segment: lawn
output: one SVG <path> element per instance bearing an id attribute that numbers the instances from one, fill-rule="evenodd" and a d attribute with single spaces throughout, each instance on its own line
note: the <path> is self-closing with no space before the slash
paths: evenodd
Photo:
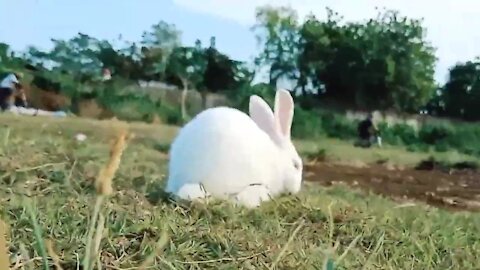
<path id="1" fill-rule="evenodd" d="M 110 142 L 122 127 L 122 123 L 113 121 L 94 121 L 82 119 L 49 119 L 0 116 L 0 123 L 4 124 L 0 131 L 0 217 L 8 225 L 7 236 L 11 264 L 14 269 L 58 269 L 53 265 L 58 264 L 64 269 L 76 269 L 85 257 L 88 239 L 94 239 L 100 248 L 90 251 L 94 256 L 88 261 L 101 265 L 103 269 L 480 269 L 480 213 L 452 212 L 431 207 L 422 204 L 396 203 L 385 198 L 350 189 L 344 186 L 324 187 L 314 183 L 306 183 L 301 193 L 295 197 L 285 197 L 266 203 L 257 209 L 236 208 L 228 203 L 211 201 L 208 205 L 170 202 L 162 192 L 168 163 L 168 146 L 177 128 L 134 123 L 128 126 L 136 135 L 128 144 L 113 182 L 113 192 L 110 196 L 97 195 L 94 186 L 95 179 L 109 158 Z M 353 148 L 350 143 L 329 139 L 321 139 L 316 141 L 297 142 L 302 153 L 325 149 L 328 159 L 339 162 L 373 162 L 384 159 L 407 166 L 428 156 L 392 147 L 370 151 Z M 104 199 L 99 220 L 106 229 L 99 235 L 88 236 L 96 201 L 100 196 Z M 440 158 L 452 160 L 469 159 L 458 154 L 446 153 Z M 87 140 L 79 143 L 73 138 L 77 132 L 86 133 Z"/>

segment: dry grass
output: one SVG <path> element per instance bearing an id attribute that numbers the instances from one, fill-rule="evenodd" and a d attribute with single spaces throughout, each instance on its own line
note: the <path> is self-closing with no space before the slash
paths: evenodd
<path id="1" fill-rule="evenodd" d="M 6 239 L 7 231 L 6 225 L 1 219 L 0 221 L 0 269 L 9 269 L 9 258 L 7 248 L 7 243 Z"/>
<path id="2" fill-rule="evenodd" d="M 167 163 L 165 152 L 171 131 L 170 127 L 129 125 L 129 129 L 138 135 L 130 140 L 122 135 L 109 147 L 110 137 L 119 135 L 118 130 L 111 130 L 110 122 L 101 122 L 28 119 L 24 122 L 11 120 L 10 129 L 0 130 L 0 216 L 10 227 L 9 255 L 12 269 L 75 269 L 83 263 L 83 269 L 182 269 L 465 269 L 479 269 L 480 245 L 480 215 L 476 213 L 452 213 L 420 205 L 413 207 L 399 207 L 391 201 L 377 196 L 356 192 L 340 186 L 325 188 L 308 182 L 298 197 L 285 197 L 266 203 L 258 209 L 235 208 L 229 203 L 212 201 L 208 205 L 172 202 L 162 193 Z M 73 135 L 80 130 L 88 135 L 87 141 L 82 143 L 74 140 Z M 32 124 L 42 125 L 45 132 L 42 136 L 32 133 Z M 340 149 L 348 149 L 341 144 Z"/>
<path id="3" fill-rule="evenodd" d="M 115 174 L 119 167 L 122 154 L 126 146 L 126 142 L 128 134 L 125 130 L 120 132 L 111 147 L 110 153 L 110 157 L 106 165 L 101 169 L 95 182 L 96 194 L 96 200 L 91 220 L 90 228 L 87 234 L 87 241 L 85 255 L 83 262 L 83 268 L 86 270 L 90 270 L 94 268 L 95 263 L 99 260 L 100 256 L 99 251 L 105 223 L 105 219 L 101 211 L 105 199 L 112 194 L 113 190 L 112 182 Z M 100 262 L 98 268 L 101 269 Z"/>

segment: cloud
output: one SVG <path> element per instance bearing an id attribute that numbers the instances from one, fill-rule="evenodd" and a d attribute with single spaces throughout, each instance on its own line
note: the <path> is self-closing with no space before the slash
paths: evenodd
<path id="1" fill-rule="evenodd" d="M 314 14 L 319 18 L 326 18 L 325 8 L 329 7 L 338 12 L 348 21 L 366 20 L 376 15 L 375 7 L 384 7 L 398 10 L 403 15 L 414 18 L 424 18 L 424 25 L 427 29 L 427 38 L 437 49 L 437 55 L 439 59 L 437 66 L 437 79 L 443 81 L 449 67 L 459 61 L 466 61 L 480 55 L 480 20 L 478 20 L 478 10 L 480 10 L 480 1 L 472 0 L 445 0 L 441 1 L 427 0 L 365 0 L 359 1 L 343 0 L 223 0 L 173 0 L 178 5 L 193 10 L 236 22 L 245 26 L 251 26 L 255 21 L 255 8 L 266 4 L 270 4 L 275 6 L 288 5 L 294 8 L 302 18 L 310 13 Z"/>

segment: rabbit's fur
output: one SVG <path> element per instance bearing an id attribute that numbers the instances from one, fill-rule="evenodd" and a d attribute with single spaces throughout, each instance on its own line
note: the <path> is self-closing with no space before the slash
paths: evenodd
<path id="1" fill-rule="evenodd" d="M 296 193 L 300 191 L 302 180 L 302 161 L 290 139 L 290 132 L 293 116 L 294 103 L 290 93 L 285 90 L 278 90 L 275 99 L 275 108 L 274 113 L 263 99 L 255 95 L 250 97 L 249 110 L 250 117 L 246 114 L 234 108 L 222 107 L 211 108 L 200 113 L 182 128 L 172 144 L 170 155 L 169 174 L 166 191 L 172 193 L 181 198 L 190 200 L 199 199 L 211 196 L 222 199 L 231 199 L 247 207 L 254 207 L 259 206 L 261 202 L 283 193 Z"/>

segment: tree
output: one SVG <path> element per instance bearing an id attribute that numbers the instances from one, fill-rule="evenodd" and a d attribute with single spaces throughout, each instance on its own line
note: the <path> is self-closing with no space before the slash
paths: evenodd
<path id="1" fill-rule="evenodd" d="M 181 86 L 182 90 L 181 101 L 181 108 L 182 118 L 185 122 L 187 118 L 186 104 L 187 92 L 190 87 L 196 88 L 202 85 L 203 81 L 203 76 L 206 67 L 206 63 L 200 41 L 197 41 L 195 47 L 178 47 L 173 50 L 168 60 L 165 73 L 167 82 L 169 82 Z"/>
<path id="2" fill-rule="evenodd" d="M 218 92 L 223 90 L 230 89 L 234 88 L 236 83 L 235 76 L 236 68 L 235 66 L 237 63 L 218 51 L 215 46 L 215 39 L 213 36 L 211 39 L 210 45 L 205 51 L 205 57 L 207 62 L 204 75 L 204 85 L 206 89 L 210 92 Z"/>
<path id="3" fill-rule="evenodd" d="M 250 72 L 244 67 L 242 62 L 232 60 L 226 55 L 217 50 L 215 46 L 215 39 L 213 36 L 210 41 L 210 45 L 204 52 L 206 63 L 205 71 L 203 75 L 203 86 L 199 89 L 202 95 L 202 99 L 203 107 L 206 108 L 206 96 L 207 92 L 222 92 L 231 91 L 239 88 L 239 86 L 249 80 Z"/>
<path id="4" fill-rule="evenodd" d="M 101 63 L 96 56 L 99 41 L 91 36 L 81 33 L 67 41 L 55 39 L 52 39 L 54 46 L 51 51 L 43 55 L 46 59 L 44 60 L 51 61 L 54 65 L 54 67 L 70 74 L 80 79 L 81 77 L 83 82 L 85 77 L 91 78 L 100 72 L 102 64 Z"/>
<path id="5" fill-rule="evenodd" d="M 9 45 L 4 43 L 0 43 L 0 63 L 5 64 L 3 63 L 7 63 L 10 59 L 9 54 Z"/>
<path id="6" fill-rule="evenodd" d="M 167 23 L 161 20 L 160 22 L 152 26 L 150 32 L 144 32 L 142 36 L 142 40 L 141 44 L 143 45 L 142 52 L 144 58 L 143 62 L 148 74 L 163 74 L 167 67 L 170 55 L 173 53 L 176 48 L 180 46 L 180 38 L 181 32 L 172 24 Z"/>
<path id="7" fill-rule="evenodd" d="M 436 87 L 433 76 L 436 58 L 434 54 L 435 50 L 425 39 L 425 30 L 422 26 L 422 20 L 409 19 L 402 17 L 395 11 L 389 11 L 379 12 L 377 17 L 363 23 L 350 23 L 342 24 L 342 18 L 332 11 L 327 9 L 328 16 L 326 22 L 318 21 L 314 16 L 310 16 L 300 29 L 300 54 L 298 62 L 303 85 L 310 81 L 318 96 L 332 99 L 343 103 L 348 106 L 352 106 L 370 109 L 393 109 L 413 112 L 426 103 L 433 93 Z"/>
<path id="8" fill-rule="evenodd" d="M 355 81 L 350 77 L 354 74 L 349 74 L 349 70 L 358 68 L 359 61 L 358 56 L 348 39 L 348 28 L 340 26 L 341 18 L 338 14 L 327 8 L 327 20 L 324 22 L 319 20 L 313 15 L 308 16 L 306 21 L 302 25 L 299 31 L 300 39 L 299 45 L 300 49 L 299 55 L 297 60 L 300 74 L 299 84 L 305 96 L 307 84 L 311 85 L 311 91 L 316 93 L 319 96 L 323 96 L 328 88 L 328 95 L 343 99 L 350 98 L 352 95 L 348 93 L 348 87 L 341 84 Z"/>
<path id="9" fill-rule="evenodd" d="M 98 43 L 98 51 L 96 57 L 102 64 L 102 68 L 108 68 L 114 72 L 118 76 L 127 79 L 133 80 L 137 80 L 141 79 L 145 77 L 142 65 L 140 58 L 137 54 L 136 44 L 134 43 L 127 47 L 122 50 L 118 50 L 114 49 L 112 45 L 107 41 L 103 41 Z"/>
<path id="10" fill-rule="evenodd" d="M 257 9 L 256 14 L 257 23 L 252 29 L 257 32 L 257 40 L 262 46 L 262 51 L 255 61 L 259 67 L 267 66 L 269 75 L 269 84 L 275 87 L 279 79 L 297 80 L 298 76 L 296 64 L 298 57 L 299 39 L 298 30 L 299 26 L 297 13 L 293 9 L 286 7 L 275 8 L 270 6 L 264 6 Z"/>
<path id="11" fill-rule="evenodd" d="M 27 63 L 26 59 L 24 59 L 21 55 L 17 55 L 10 47 L 8 44 L 0 42 L 0 76 L 1 76 L 5 75 L 2 73 L 10 72 L 13 70 L 17 70 L 24 67 Z"/>
<path id="12" fill-rule="evenodd" d="M 445 105 L 445 114 L 449 116 L 460 118 L 467 120 L 480 120 L 480 59 L 478 58 L 473 61 L 469 61 L 465 63 L 460 63 L 451 68 L 449 72 L 449 78 L 443 89 L 442 97 Z"/>

